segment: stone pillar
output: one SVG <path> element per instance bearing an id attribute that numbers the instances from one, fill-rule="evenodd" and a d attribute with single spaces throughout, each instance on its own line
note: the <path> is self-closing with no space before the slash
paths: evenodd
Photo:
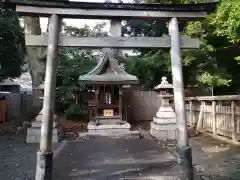
<path id="1" fill-rule="evenodd" d="M 169 32 L 171 39 L 171 52 L 170 50 L 173 81 L 174 93 L 174 101 L 177 118 L 178 136 L 179 136 L 178 141 L 177 152 L 178 150 L 178 160 L 183 173 L 185 177 L 185 178 L 190 180 L 194 179 L 194 172 L 192 162 L 192 155 L 191 148 L 189 145 L 188 133 L 187 124 L 187 119 L 185 105 L 185 101 L 184 86 L 183 81 L 182 64 L 180 46 L 180 41 L 179 30 L 178 19 L 176 18 L 172 18 L 169 23 Z"/>
<path id="2" fill-rule="evenodd" d="M 159 95 L 159 96 L 162 100 L 162 104 L 160 108 L 158 110 L 155 117 L 153 117 L 153 122 L 151 122 L 151 125 L 150 134 L 160 140 L 166 141 L 169 140 L 176 140 L 177 138 L 177 126 L 176 115 L 169 103 L 173 96 L 170 92 L 167 92 L 173 88 L 172 86 L 173 85 L 168 83 L 166 77 L 163 77 L 162 80 L 161 84 L 156 87 L 155 89 Z"/>
<path id="3" fill-rule="evenodd" d="M 33 121 L 30 128 L 27 129 L 26 143 L 40 143 L 42 138 L 42 149 L 49 148 L 51 143 L 59 141 L 62 135 L 62 131 L 61 130 L 56 122 L 56 115 L 54 114 L 55 110 L 55 100 L 56 78 L 56 72 L 57 64 L 55 60 L 56 55 L 58 50 L 57 47 L 58 39 L 59 33 L 58 35 L 60 24 L 60 18 L 56 15 L 52 15 L 49 22 L 50 29 L 49 33 L 48 44 L 49 42 L 48 49 L 47 59 L 46 72 L 45 83 L 40 85 L 38 88 L 44 92 L 44 97 L 45 98 L 41 97 L 42 101 L 44 98 L 43 108 L 40 112 L 36 118 L 36 121 Z M 45 124 L 43 122 L 45 112 Z M 45 84 L 46 86 L 48 88 L 45 88 Z M 42 133 L 42 137 L 41 136 Z"/>
<path id="4" fill-rule="evenodd" d="M 42 124 L 41 128 L 40 147 L 37 153 L 37 157 L 36 172 L 35 180 L 51 180 L 52 178 L 53 159 L 52 142 L 53 126 L 55 106 L 56 79 L 57 61 L 56 57 L 58 53 L 58 44 L 60 25 L 60 17 L 56 14 L 52 14 L 49 19 L 49 25 L 48 42 L 47 53 L 46 70 L 45 77 L 44 92 L 44 96 L 42 114 Z"/>

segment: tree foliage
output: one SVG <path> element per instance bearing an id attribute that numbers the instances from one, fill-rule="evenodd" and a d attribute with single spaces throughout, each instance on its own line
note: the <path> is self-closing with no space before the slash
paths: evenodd
<path id="1" fill-rule="evenodd" d="M 240 1 L 238 0 L 221 0 L 215 16 L 215 18 L 213 18 L 212 24 L 215 25 L 216 29 L 216 34 L 218 35 L 227 37 L 232 43 L 239 43 L 240 41 Z"/>
<path id="2" fill-rule="evenodd" d="M 0 69 L 0 81 L 1 81 L 9 77 L 13 78 L 16 77 L 20 76 L 22 70 L 21 68 L 24 62 L 25 50 L 25 45 L 24 34 L 22 29 L 20 26 L 18 18 L 15 12 L 10 9 L 4 8 L 5 7 L 0 7 Z"/>
<path id="3" fill-rule="evenodd" d="M 217 93 L 236 92 L 240 84 L 235 79 L 236 75 L 239 75 L 239 65 L 235 60 L 239 53 L 236 51 L 238 48 L 239 27 L 238 14 L 240 11 L 237 10 L 240 1 L 234 1 L 222 0 L 216 12 L 211 14 L 201 21 L 188 21 L 190 22 L 180 21 L 179 25 L 181 35 L 200 39 L 201 45 L 199 49 L 193 50 L 182 50 L 182 58 L 184 81 L 184 85 L 206 85 L 210 87 L 214 86 L 217 91 Z M 128 61 L 132 65 L 128 65 L 129 71 L 138 76 L 147 87 L 152 87 L 160 83 L 160 77 L 163 75 L 171 77 L 171 61 L 169 55 L 169 50 L 165 49 L 140 49 L 140 54 L 136 59 L 136 61 Z M 128 36 L 151 36 L 156 37 L 168 35 L 167 21 L 161 20 L 142 19 L 137 21 L 135 20 L 126 21 L 123 28 L 123 35 Z M 176 0 L 172 1 L 166 0 L 147 0 L 143 1 L 134 1 L 140 3 L 146 2 L 151 3 L 193 3 L 212 2 L 209 0 L 194 0 L 190 1 L 186 0 Z M 142 70 L 143 65 L 143 64 L 147 67 L 145 71 Z M 151 64 L 152 68 L 148 68 Z M 230 9 L 233 9 L 230 14 Z M 227 6 L 226 3 L 230 3 Z"/>
<path id="4" fill-rule="evenodd" d="M 57 91 L 57 102 L 61 104 L 63 109 L 66 110 L 66 114 L 76 115 L 81 114 L 85 112 L 83 95 L 84 97 L 84 87 L 79 84 L 78 80 L 79 76 L 87 73 L 97 64 L 97 60 L 93 54 L 92 50 L 77 48 L 62 48 L 59 52 L 58 60 L 57 77 L 57 85 L 56 83 Z M 104 32 L 103 29 L 106 24 L 105 23 L 101 23 L 92 28 L 86 25 L 81 28 L 70 26 L 63 24 L 62 33 L 69 36 L 80 36 L 84 37 L 91 36 L 106 36 L 108 32 Z"/>
<path id="5" fill-rule="evenodd" d="M 64 23 L 62 25 L 63 29 L 62 27 L 62 33 L 69 36 L 79 36 L 83 37 L 94 36 L 94 37 L 101 36 L 107 36 L 108 34 L 108 32 L 103 31 L 103 29 L 106 25 L 105 21 L 104 23 L 101 23 L 97 24 L 92 28 L 91 28 L 87 25 L 86 25 L 81 28 L 75 27 L 73 26 L 69 26 Z"/>
<path id="6" fill-rule="evenodd" d="M 76 103 L 79 106 L 83 104 L 83 100 L 81 96 L 81 92 L 83 91 L 83 87 L 79 84 L 78 80 L 79 76 L 85 74 L 91 70 L 96 64 L 96 61 L 95 61 L 93 56 L 89 53 L 78 51 L 74 49 L 62 49 L 60 52 L 58 59 L 57 77 L 57 81 L 56 85 L 57 95 L 56 100 L 57 102 L 62 104 L 63 108 L 68 108 L 72 109 L 72 104 L 73 104 L 75 108 Z M 78 112 L 81 113 L 81 111 Z"/>

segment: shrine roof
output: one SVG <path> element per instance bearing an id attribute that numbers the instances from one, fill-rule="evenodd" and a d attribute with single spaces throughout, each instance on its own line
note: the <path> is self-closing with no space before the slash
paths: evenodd
<path id="1" fill-rule="evenodd" d="M 66 1 L 46 0 L 14 0 L 0 0 L 0 3 L 9 3 L 13 5 L 36 6 L 44 7 L 61 8 L 74 8 L 87 9 L 118 10 L 133 10 L 154 11 L 168 11 L 189 12 L 211 12 L 215 10 L 217 5 L 218 1 L 214 1 L 209 3 L 185 4 L 149 4 L 143 3 L 139 4 L 127 3 L 109 3 L 87 2 Z"/>
<path id="2" fill-rule="evenodd" d="M 104 56 L 104 58 L 102 58 L 94 69 L 88 73 L 79 77 L 79 82 L 82 84 L 138 84 L 139 82 L 138 78 L 135 76 L 129 74 L 120 66 L 118 62 L 111 54 L 111 52 L 106 52 Z"/>

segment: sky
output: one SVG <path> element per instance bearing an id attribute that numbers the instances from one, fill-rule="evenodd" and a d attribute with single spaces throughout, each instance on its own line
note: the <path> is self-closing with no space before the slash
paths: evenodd
<path id="1" fill-rule="evenodd" d="M 77 27 L 82 27 L 87 24 L 88 26 L 93 27 L 97 24 L 104 22 L 106 22 L 107 23 L 105 28 L 104 31 L 108 31 L 109 29 L 109 20 L 96 20 L 80 19 L 64 19 L 63 21 L 68 25 L 74 26 Z M 44 31 L 45 32 L 47 28 L 48 19 L 46 18 L 40 18 L 40 20 L 42 31 Z M 70 0 L 70 1 L 87 2 L 105 2 L 105 0 Z M 124 3 L 127 3 L 133 1 L 131 0 L 123 0 Z M 117 2 L 117 0 L 112 0 L 112 2 Z"/>

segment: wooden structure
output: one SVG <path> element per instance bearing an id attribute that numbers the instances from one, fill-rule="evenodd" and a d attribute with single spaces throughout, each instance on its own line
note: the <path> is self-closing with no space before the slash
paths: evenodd
<path id="1" fill-rule="evenodd" d="M 208 96 L 190 97 L 186 98 L 186 111 L 188 119 L 188 124 L 190 127 L 194 127 L 198 126 L 198 130 L 203 131 L 207 131 L 213 133 L 214 136 L 219 137 L 226 137 L 232 139 L 233 143 L 237 143 L 237 141 L 240 141 L 240 97 L 239 95 L 228 95 L 224 96 Z"/>
<path id="2" fill-rule="evenodd" d="M 50 0 L 46 1 L 28 0 L 0 0 L 0 3 L 5 3 L 5 6 L 15 9 L 21 16 L 43 16 L 50 17 L 49 26 L 49 32 L 48 36 L 31 36 L 26 39 L 26 46 L 47 46 L 47 58 L 45 80 L 45 86 L 43 108 L 43 122 L 41 132 L 40 150 L 38 154 L 38 161 L 36 174 L 36 180 L 44 180 L 51 179 L 51 171 L 52 167 L 46 166 L 49 161 L 51 165 L 52 157 L 52 128 L 53 122 L 54 100 L 56 85 L 56 73 L 57 63 L 56 59 L 58 46 L 61 45 L 67 46 L 92 47 L 100 48 L 105 47 L 122 48 L 150 46 L 151 48 L 153 43 L 155 47 L 166 48 L 170 45 L 171 51 L 170 50 L 171 57 L 174 93 L 175 109 L 177 115 L 179 134 L 178 144 L 179 156 L 179 161 L 184 169 L 187 179 L 193 179 L 191 151 L 188 140 L 187 124 L 183 80 L 180 48 L 186 47 L 186 41 L 193 43 L 187 47 L 196 48 L 200 45 L 192 42 L 187 39 L 183 41 L 179 33 L 178 19 L 193 20 L 206 17 L 207 13 L 214 11 L 216 7 L 216 3 L 184 4 L 152 4 L 96 3 L 57 1 Z M 115 29 L 118 33 L 121 32 L 121 20 L 126 19 L 141 19 L 145 17 L 155 19 L 165 19 L 170 22 L 168 24 L 170 37 L 167 37 L 165 42 L 170 42 L 167 46 L 155 38 L 139 37 L 136 42 L 134 38 L 110 37 L 107 39 L 96 38 L 94 43 L 87 38 L 82 39 L 66 37 L 59 37 L 61 25 L 60 24 L 60 18 L 69 18 L 104 19 L 119 20 Z M 42 43 L 40 45 L 40 38 Z"/>
<path id="3" fill-rule="evenodd" d="M 98 65 L 90 72 L 87 74 L 79 77 L 79 83 L 89 85 L 93 85 L 94 97 L 89 103 L 90 115 L 90 121 L 92 120 L 96 121 L 97 120 L 108 120 L 106 119 L 115 120 L 123 120 L 123 104 L 122 100 L 123 90 L 123 85 L 137 84 L 139 79 L 135 76 L 129 74 L 121 67 L 116 59 L 111 55 L 111 51 L 105 53 L 105 55 L 103 59 L 99 61 Z"/>

